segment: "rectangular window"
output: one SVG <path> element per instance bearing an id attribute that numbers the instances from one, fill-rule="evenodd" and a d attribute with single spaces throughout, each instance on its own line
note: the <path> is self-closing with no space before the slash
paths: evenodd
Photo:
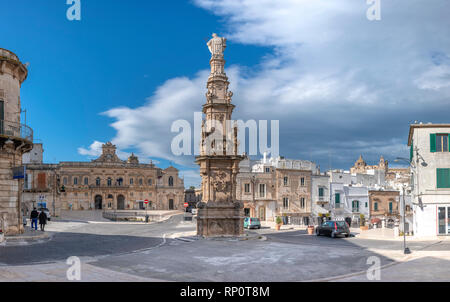
<path id="1" fill-rule="evenodd" d="M 74 179 L 74 185 L 78 185 L 78 179 L 76 176 Z"/>
<path id="2" fill-rule="evenodd" d="M 336 193 L 335 196 L 335 202 L 336 204 L 340 204 L 340 193 Z"/>
<path id="3" fill-rule="evenodd" d="M 284 186 L 287 186 L 288 184 L 288 177 L 284 177 Z"/>
<path id="4" fill-rule="evenodd" d="M 283 198 L 283 208 L 285 209 L 289 209 L 289 199 L 287 198 Z"/>
<path id="5" fill-rule="evenodd" d="M 245 189 L 245 193 L 250 193 L 250 184 L 246 184 L 244 185 Z"/>
<path id="6" fill-rule="evenodd" d="M 39 173 L 38 176 L 38 189 L 42 190 L 45 189 L 46 189 L 46 174 L 44 173 Z"/>
<path id="7" fill-rule="evenodd" d="M 270 173 L 270 168 L 268 167 L 266 167 L 265 170 L 266 173 Z"/>
<path id="8" fill-rule="evenodd" d="M 446 168 L 448 169 L 437 169 L 437 188 L 450 188 L 450 168 Z"/>
<path id="9" fill-rule="evenodd" d="M 378 211 L 378 204 L 376 201 L 374 204 L 374 211 Z"/>
<path id="10" fill-rule="evenodd" d="M 259 186 L 260 190 L 259 191 L 260 193 L 260 197 L 265 197 L 266 195 L 266 188 L 265 184 L 261 184 Z"/>
<path id="11" fill-rule="evenodd" d="M 319 197 L 324 197 L 324 188 L 319 188 Z"/>
<path id="12" fill-rule="evenodd" d="M 393 204 L 391 201 L 389 204 L 389 213 L 391 213 L 392 215 L 393 209 Z"/>
<path id="13" fill-rule="evenodd" d="M 305 178 L 301 178 L 301 186 L 305 186 Z"/>
<path id="14" fill-rule="evenodd" d="M 449 134 L 430 134 L 430 152 L 449 152 L 450 148 L 449 147 L 450 138 L 449 140 Z"/>
<path id="15" fill-rule="evenodd" d="M 303 210 L 305 207 L 305 198 L 301 198 L 300 201 L 300 205 Z"/>

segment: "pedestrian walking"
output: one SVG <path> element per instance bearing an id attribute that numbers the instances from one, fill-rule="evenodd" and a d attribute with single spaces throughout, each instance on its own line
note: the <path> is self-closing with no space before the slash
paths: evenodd
<path id="1" fill-rule="evenodd" d="M 41 231 L 43 231 L 44 233 L 45 226 L 47 223 L 47 216 L 43 210 L 42 210 L 39 215 L 39 222 Z"/>
<path id="2" fill-rule="evenodd" d="M 37 230 L 37 225 L 39 214 L 36 209 L 37 208 L 34 208 L 30 215 L 31 223 L 31 227 L 33 230 L 33 224 L 34 226 L 34 230 Z"/>

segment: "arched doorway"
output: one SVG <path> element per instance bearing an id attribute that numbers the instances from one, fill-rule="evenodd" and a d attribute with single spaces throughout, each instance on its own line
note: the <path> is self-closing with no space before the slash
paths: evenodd
<path id="1" fill-rule="evenodd" d="M 174 200 L 173 199 L 169 199 L 169 210 L 174 210 Z"/>
<path id="2" fill-rule="evenodd" d="M 96 197 L 95 195 L 95 209 L 97 210 L 101 210 L 102 208 L 102 197 L 101 195 L 97 195 Z"/>
<path id="3" fill-rule="evenodd" d="M 119 195 L 117 198 L 117 209 L 120 210 L 125 210 L 125 197 L 123 195 Z"/>

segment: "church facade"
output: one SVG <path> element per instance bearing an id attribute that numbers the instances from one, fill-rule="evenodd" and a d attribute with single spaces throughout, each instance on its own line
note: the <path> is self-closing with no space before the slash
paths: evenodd
<path id="1" fill-rule="evenodd" d="M 184 201 L 184 181 L 179 177 L 177 168 L 171 167 L 164 169 L 159 168 L 152 163 L 146 164 L 139 163 L 138 157 L 131 155 L 126 161 L 120 160 L 116 154 L 116 146 L 110 143 L 102 145 L 102 153 L 99 158 L 90 162 L 62 162 L 58 164 L 26 163 L 27 173 L 24 190 L 23 210 L 25 214 L 33 208 L 42 206 L 48 208 L 52 215 L 59 215 L 60 210 L 134 210 L 145 209 L 144 201 L 148 200 L 148 209 L 159 210 L 182 210 Z"/>

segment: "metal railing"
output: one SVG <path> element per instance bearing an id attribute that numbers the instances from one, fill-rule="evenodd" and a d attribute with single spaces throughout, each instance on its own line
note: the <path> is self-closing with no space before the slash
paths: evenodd
<path id="1" fill-rule="evenodd" d="M 23 139 L 28 141 L 33 142 L 33 130 L 29 127 L 25 125 L 18 123 L 8 121 L 4 120 L 0 120 L 0 135 L 15 138 Z"/>

